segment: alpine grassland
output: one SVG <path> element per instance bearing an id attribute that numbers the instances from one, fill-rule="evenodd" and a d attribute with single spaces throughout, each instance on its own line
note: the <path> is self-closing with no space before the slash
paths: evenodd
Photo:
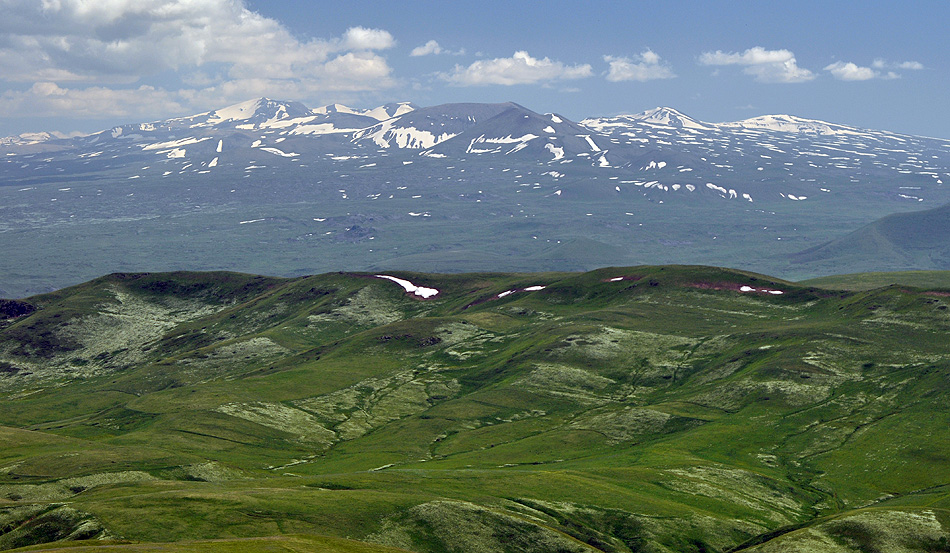
<path id="1" fill-rule="evenodd" d="M 700 266 L 637 266 L 600 269 L 583 273 L 387 273 L 408 285 L 369 273 L 334 273 L 289 279 L 234 273 L 120 273 L 43 295 L 0 303 L 0 549 L 26 551 L 223 553 L 233 551 L 419 552 L 950 552 L 950 283 L 945 274 L 853 275 L 800 284 L 742 271 Z M 413 292 L 418 286 L 439 290 L 427 299 Z"/>

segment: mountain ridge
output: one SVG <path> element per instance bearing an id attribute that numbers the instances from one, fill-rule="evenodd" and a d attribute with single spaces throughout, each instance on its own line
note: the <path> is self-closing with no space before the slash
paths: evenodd
<path id="1" fill-rule="evenodd" d="M 593 116 L 582 119 L 579 123 L 615 118 L 621 118 L 648 122 L 665 126 L 675 126 L 708 130 L 716 128 L 739 128 L 755 130 L 778 130 L 784 132 L 798 132 L 814 134 L 833 134 L 841 132 L 862 132 L 870 129 L 785 114 L 765 114 L 741 120 L 714 123 L 699 120 L 668 106 L 660 106 L 643 112 L 620 114 L 609 116 Z M 456 104 L 443 104 L 422 109 L 407 101 L 394 102 L 371 108 L 352 108 L 342 104 L 329 104 L 310 109 L 298 101 L 276 100 L 265 97 L 258 97 L 206 112 L 157 120 L 147 123 L 130 123 L 117 126 L 112 129 L 133 125 L 156 124 L 168 121 L 188 120 L 217 113 L 227 114 L 214 120 L 220 122 L 249 119 L 257 115 L 257 110 L 276 109 L 286 114 L 280 118 L 302 117 L 313 114 L 328 115 L 333 113 L 368 116 L 381 121 L 406 114 L 411 110 L 437 108 Z M 0 145 L 23 145 L 70 138 L 57 133 L 42 131 L 34 131 L 0 138 Z M 912 134 L 876 131 L 901 136 L 917 136 Z M 949 143 L 950 139 L 926 137 Z M 82 136 L 90 136 L 106 131 L 96 131 Z M 243 115 L 249 108 L 254 108 L 249 114 Z M 266 119 L 275 119 L 276 114 Z"/>
<path id="2" fill-rule="evenodd" d="M 420 108 L 403 102 L 363 111 L 336 104 L 314 109 L 298 104 L 259 99 L 189 117 L 120 126 L 83 137 L 0 147 L 0 247 L 11 254 L 0 265 L 0 287 L 9 295 L 25 295 L 82 281 L 115 270 L 226 269 L 296 275 L 332 270 L 398 266 L 430 271 L 444 266 L 505 270 L 554 270 L 553 246 L 586 238 L 594 248 L 574 270 L 621 263 L 700 263 L 741 267 L 798 279 L 838 271 L 824 263 L 798 262 L 793 254 L 844 235 L 882 216 L 950 204 L 950 152 L 946 142 L 776 116 L 740 127 L 706 124 L 664 107 L 631 116 L 573 121 L 556 113 L 542 114 L 516 104 L 450 104 Z M 28 257 L 37 270 L 25 270 L 17 261 Z M 464 256 L 486 262 L 483 268 L 464 262 Z M 78 254 L 84 263 L 64 263 Z"/>

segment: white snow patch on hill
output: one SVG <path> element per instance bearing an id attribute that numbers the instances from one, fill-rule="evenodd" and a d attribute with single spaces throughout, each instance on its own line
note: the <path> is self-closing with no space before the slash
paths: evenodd
<path id="1" fill-rule="evenodd" d="M 578 135 L 577 134 L 578 138 L 582 138 L 586 140 L 588 143 L 592 151 L 597 152 L 601 151 L 601 150 L 592 139 L 590 135 Z"/>
<path id="2" fill-rule="evenodd" d="M 404 288 L 406 292 L 425 298 L 433 297 L 439 293 L 438 289 L 417 286 L 410 282 L 410 281 L 387 275 L 374 275 L 375 277 L 390 280 L 397 283 Z"/>
<path id="3" fill-rule="evenodd" d="M 284 157 L 295 157 L 300 154 L 292 152 L 288 153 L 276 148 L 270 147 L 261 147 L 260 150 L 277 155 Z"/>
<path id="4" fill-rule="evenodd" d="M 395 127 L 396 120 L 387 120 L 378 125 L 356 133 L 355 140 L 370 139 L 379 147 L 388 148 L 395 146 L 402 149 L 427 149 L 456 135 L 452 133 L 435 134 L 431 132 L 413 127 Z"/>
<path id="5" fill-rule="evenodd" d="M 332 134 L 351 133 L 362 129 L 348 128 L 337 128 L 331 123 L 320 123 L 318 124 L 301 124 L 288 131 L 288 134 L 295 135 L 319 135 Z"/>
<path id="6" fill-rule="evenodd" d="M 866 134 L 852 127 L 828 123 L 823 121 L 806 119 L 788 115 L 765 115 L 757 117 L 735 122 L 718 124 L 722 128 L 736 128 L 752 130 L 762 130 L 795 133 L 827 135 L 862 135 Z"/>
<path id="7" fill-rule="evenodd" d="M 529 133 L 519 137 L 513 137 L 511 134 L 504 137 L 486 137 L 482 135 L 472 140 L 466 150 L 466 153 L 496 153 L 501 152 L 503 145 L 514 144 L 516 145 L 512 148 L 504 153 L 509 154 L 520 150 L 527 146 L 528 142 L 540 137 L 536 135 Z M 493 148 L 476 148 L 476 145 L 498 145 Z"/>
<path id="8" fill-rule="evenodd" d="M 260 98 L 246 101 L 218 110 L 214 111 L 209 120 L 210 123 L 215 124 L 227 121 L 245 120 L 251 118 L 256 112 L 261 102 Z"/>
<path id="9" fill-rule="evenodd" d="M 160 150 L 172 148 L 176 148 L 182 146 L 194 144 L 211 139 L 211 137 L 198 138 L 192 137 L 176 140 L 145 145 L 141 148 L 146 151 L 155 150 Z"/>
<path id="10" fill-rule="evenodd" d="M 557 147 L 549 143 L 545 145 L 545 149 L 552 153 L 554 156 L 553 161 L 559 160 L 564 158 L 565 156 L 563 147 Z"/>

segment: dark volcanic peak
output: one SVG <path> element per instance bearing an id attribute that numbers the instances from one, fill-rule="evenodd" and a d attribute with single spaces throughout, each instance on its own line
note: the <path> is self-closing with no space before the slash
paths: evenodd
<path id="1" fill-rule="evenodd" d="M 461 133 L 440 143 L 422 155 L 449 156 L 500 154 L 539 161 L 568 163 L 580 158 L 588 162 L 592 160 L 602 166 L 610 165 L 604 159 L 605 149 L 602 144 L 598 145 L 595 139 L 605 141 L 590 130 L 556 114 L 539 114 L 513 103 L 495 116 L 477 123 Z"/>

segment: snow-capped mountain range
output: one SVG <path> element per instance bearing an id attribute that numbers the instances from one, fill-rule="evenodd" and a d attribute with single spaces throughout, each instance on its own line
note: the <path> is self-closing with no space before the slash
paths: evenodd
<path id="1" fill-rule="evenodd" d="M 748 201 L 786 199 L 800 201 L 840 190 L 843 184 L 893 182 L 889 195 L 911 201 L 946 198 L 940 189 L 950 169 L 947 159 L 950 142 L 857 128 L 787 115 L 767 115 L 730 123 L 706 123 L 665 106 L 634 115 L 590 118 L 575 123 L 558 114 L 539 114 L 516 104 L 451 104 L 420 108 L 405 102 L 363 110 L 336 104 L 311 109 L 300 103 L 260 98 L 201 114 L 155 122 L 125 125 L 80 138 L 58 138 L 45 132 L 0 139 L 0 152 L 5 158 L 0 170 L 4 184 L 70 174 L 79 162 L 95 173 L 98 160 L 107 159 L 110 172 L 125 166 L 139 178 L 197 173 L 229 166 L 245 172 L 278 164 L 305 163 L 319 160 L 371 162 L 377 157 L 399 157 L 406 162 L 437 158 L 468 162 L 502 156 L 506 163 L 549 164 L 555 173 L 569 175 L 581 167 L 609 170 L 617 188 L 637 188 L 646 193 L 697 193 Z M 142 175 L 137 167 L 150 160 Z M 30 164 L 23 161 L 42 154 Z"/>
<path id="2" fill-rule="evenodd" d="M 116 270 L 225 269 L 283 275 L 350 269 L 400 268 L 431 271 L 476 270 L 570 270 L 635 263 L 705 263 L 746 268 L 777 275 L 806 276 L 816 273 L 789 266 L 794 253 L 846 234 L 890 213 L 931 208 L 950 203 L 950 141 L 859 128 L 785 115 L 768 115 L 731 123 L 706 123 L 667 107 L 636 114 L 571 120 L 557 113 L 538 113 L 516 103 L 463 103 L 424 107 L 402 102 L 363 110 L 335 104 L 312 109 L 300 103 L 262 98 L 187 117 L 124 125 L 82 137 L 58 137 L 41 133 L 0 140 L 0 252 L 0 292 L 34 292 L 82 281 Z M 23 271 L 24 256 L 35 271 Z"/>

